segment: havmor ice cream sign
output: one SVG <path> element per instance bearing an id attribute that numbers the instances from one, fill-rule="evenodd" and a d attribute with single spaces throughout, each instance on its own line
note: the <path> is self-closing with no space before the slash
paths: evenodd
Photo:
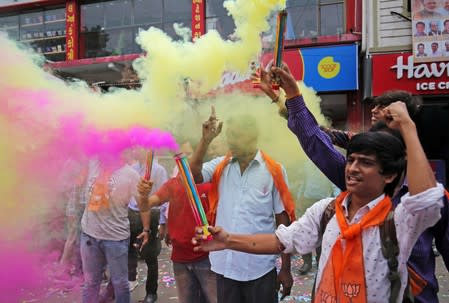
<path id="1" fill-rule="evenodd" d="M 379 95 L 386 91 L 396 89 L 406 90 L 414 94 L 449 94 L 449 62 L 415 63 L 411 53 L 403 54 L 390 54 L 373 56 L 373 95 Z"/>

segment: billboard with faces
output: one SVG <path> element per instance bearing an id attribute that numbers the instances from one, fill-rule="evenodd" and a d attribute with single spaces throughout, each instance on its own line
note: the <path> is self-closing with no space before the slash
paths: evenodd
<path id="1" fill-rule="evenodd" d="M 414 62 L 428 62 L 449 61 L 449 0 L 412 0 L 412 26 L 413 48 Z"/>

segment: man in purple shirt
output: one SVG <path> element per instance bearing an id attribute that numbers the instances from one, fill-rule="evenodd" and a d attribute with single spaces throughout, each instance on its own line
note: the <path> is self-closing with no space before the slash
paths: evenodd
<path id="1" fill-rule="evenodd" d="M 345 190 L 345 182 L 344 169 L 346 161 L 345 157 L 339 152 L 335 148 L 329 136 L 321 129 L 313 115 L 307 108 L 301 95 L 295 79 L 291 74 L 287 66 L 283 69 L 272 67 L 271 72 L 277 75 L 281 80 L 281 86 L 285 92 L 286 96 L 286 103 L 289 129 L 296 135 L 304 151 L 320 170 L 336 185 L 342 190 Z M 421 292 L 415 297 L 415 302 L 422 303 L 437 303 L 438 282 L 435 276 L 435 257 L 432 247 L 432 242 L 434 238 L 437 249 L 441 253 L 447 269 L 449 270 L 449 204 L 447 199 L 444 199 L 444 206 L 441 211 L 442 217 L 435 226 L 426 230 L 419 238 L 412 251 L 408 264 L 419 276 L 425 280 L 425 285 Z M 403 185 L 393 198 L 393 202 L 395 206 L 400 202 L 400 197 L 407 192 L 407 186 Z M 271 82 L 270 74 L 261 70 L 261 80 L 266 84 Z M 276 100 L 277 98 L 273 92 L 265 92 L 269 97 Z"/>

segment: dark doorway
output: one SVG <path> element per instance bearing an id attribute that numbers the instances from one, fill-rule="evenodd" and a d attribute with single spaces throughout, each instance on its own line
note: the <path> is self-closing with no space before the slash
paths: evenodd
<path id="1" fill-rule="evenodd" d="M 440 182 L 445 182 L 444 186 L 448 189 L 449 165 L 449 100 L 435 99 L 425 99 L 416 118 L 416 123 L 420 139 L 428 159 L 433 160 L 440 160 L 432 163 L 435 169 L 437 167 L 437 176 Z"/>

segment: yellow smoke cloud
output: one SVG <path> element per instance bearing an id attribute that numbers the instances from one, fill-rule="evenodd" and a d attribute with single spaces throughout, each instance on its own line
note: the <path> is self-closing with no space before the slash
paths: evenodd
<path id="1" fill-rule="evenodd" d="M 218 116 L 224 121 L 235 113 L 252 112 L 257 116 L 261 127 L 260 147 L 286 166 L 293 173 L 300 169 L 304 156 L 297 140 L 288 130 L 286 121 L 278 115 L 275 106 L 270 104 L 266 98 L 258 98 L 235 93 L 231 96 L 218 96 L 211 100 L 200 100 L 196 110 L 191 110 L 191 105 L 187 102 L 183 82 L 187 77 L 199 93 L 205 93 L 217 86 L 224 71 L 246 72 L 250 61 L 254 59 L 261 50 L 260 33 L 269 30 L 267 19 L 272 11 L 285 7 L 285 0 L 239 0 L 228 1 L 224 4 L 235 19 L 236 30 L 232 41 L 222 39 L 218 33 L 212 30 L 194 42 L 175 42 L 159 30 L 154 28 L 141 32 L 138 39 L 147 55 L 137 60 L 133 64 L 143 82 L 142 88 L 134 91 L 117 89 L 105 94 L 95 92 L 83 82 L 68 83 L 51 76 L 41 68 L 43 58 L 7 39 L 5 35 L 0 35 L 0 43 L 4 60 L 0 60 L 0 69 L 2 73 L 0 80 L 0 94 L 9 89 L 21 89 L 29 91 L 43 91 L 55 101 L 45 117 L 38 117 L 42 113 L 36 112 L 36 121 L 50 121 L 57 129 L 59 117 L 67 114 L 80 113 L 85 119 L 87 124 L 91 124 L 100 129 L 123 128 L 137 124 L 148 127 L 155 127 L 187 133 L 191 137 L 199 136 L 201 132 L 201 124 L 209 114 L 209 104 L 216 103 Z M 50 139 L 45 130 L 29 132 L 31 126 L 25 121 L 17 120 L 14 125 L 0 113 L 0 142 L 2 149 L 0 157 L 2 183 L 0 188 L 2 193 L 2 207 L 17 205 L 28 198 L 34 201 L 46 199 L 46 193 L 34 187 L 31 180 L 19 180 L 18 172 L 22 160 L 26 157 L 26 153 L 37 149 Z M 307 104 L 321 124 L 326 120 L 319 113 L 319 100 L 311 90 L 301 86 Z M 19 104 L 26 107 L 27 99 L 8 97 L 0 101 L 4 106 L 9 103 Z M 38 204 L 21 210 L 20 215 L 26 217 L 31 216 Z M 22 182 L 28 183 L 26 195 L 22 195 Z M 12 220 L 14 214 L 9 213 L 7 221 L 14 225 L 18 221 Z M 186 34 L 182 29 L 177 29 L 181 33 Z"/>
<path id="2" fill-rule="evenodd" d="M 202 123 L 208 119 L 211 109 L 211 105 L 215 106 L 218 119 L 224 122 L 222 133 L 213 141 L 220 141 L 217 145 L 221 145 L 221 155 L 227 152 L 226 135 L 226 122 L 229 118 L 246 113 L 252 115 L 257 119 L 259 132 L 258 147 L 266 152 L 276 160 L 286 167 L 293 193 L 298 189 L 297 185 L 301 180 L 301 172 L 306 156 L 299 143 L 295 135 L 288 129 L 287 120 L 278 114 L 278 108 L 267 96 L 259 97 L 235 92 L 235 93 L 224 95 L 218 95 L 211 99 L 204 100 L 190 108 L 185 109 L 179 119 L 177 126 L 174 130 L 176 133 L 180 134 L 182 138 L 187 139 L 193 142 L 197 142 L 201 136 Z M 327 125 L 327 119 L 321 114 L 320 105 L 321 100 L 316 94 L 314 90 L 306 86 L 302 81 L 298 83 L 307 106 L 314 116 L 320 125 Z"/>
<path id="3" fill-rule="evenodd" d="M 248 69 L 249 63 L 261 50 L 260 33 L 269 30 L 267 18 L 273 10 L 285 7 L 285 0 L 239 0 L 235 1 L 226 1 L 225 5 L 236 22 L 235 41 L 223 40 L 216 31 L 212 30 L 194 42 L 174 42 L 158 29 L 152 28 L 139 34 L 138 41 L 149 55 L 135 61 L 134 66 L 138 71 L 140 77 L 147 79 L 141 91 L 152 100 L 158 100 L 165 103 L 170 103 L 182 96 L 183 92 L 177 89 L 177 84 L 185 78 L 191 79 L 194 83 L 199 84 L 199 93 L 205 93 L 215 87 L 220 80 L 223 72 L 233 70 L 243 73 Z"/>

